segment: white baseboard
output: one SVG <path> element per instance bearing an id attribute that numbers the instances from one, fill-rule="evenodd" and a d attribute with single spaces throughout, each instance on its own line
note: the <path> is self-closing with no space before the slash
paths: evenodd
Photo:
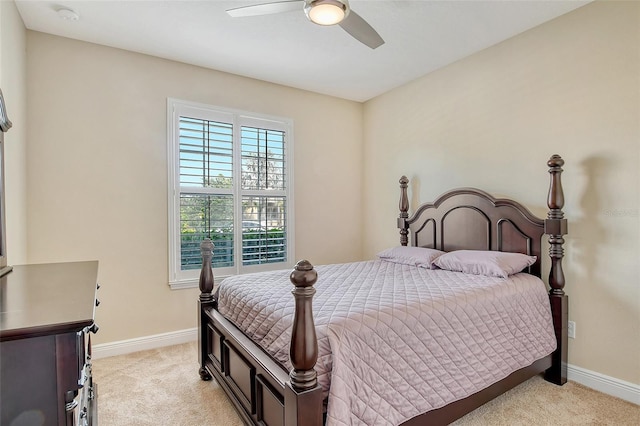
<path id="1" fill-rule="evenodd" d="M 632 403 L 640 405 L 640 385 L 635 384 L 628 382 L 569 364 L 567 367 L 567 373 L 568 379 L 603 393 L 617 397 Z"/>
<path id="2" fill-rule="evenodd" d="M 96 345 L 92 346 L 92 357 L 96 359 L 163 347 L 185 343 L 197 340 L 197 328 L 193 328 L 177 331 L 131 339 Z M 628 382 L 569 364 L 567 369 L 568 379 L 603 393 L 617 397 L 635 404 L 640 405 L 640 385 Z"/>
<path id="3" fill-rule="evenodd" d="M 125 354 L 146 350 L 185 343 L 197 340 L 197 328 L 188 329 L 137 338 L 95 345 L 92 346 L 92 358 L 96 359 Z"/>

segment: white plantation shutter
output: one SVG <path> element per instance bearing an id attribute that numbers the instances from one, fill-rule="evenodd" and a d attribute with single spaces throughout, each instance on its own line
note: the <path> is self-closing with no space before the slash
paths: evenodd
<path id="1" fill-rule="evenodd" d="M 241 147 L 242 151 L 242 189 L 277 190 L 285 190 L 284 152 L 285 146 L 285 132 L 251 127 L 242 127 Z"/>
<path id="2" fill-rule="evenodd" d="M 287 219 L 286 215 L 285 148 L 286 132 L 255 127 L 241 126 L 241 148 L 242 168 L 241 175 L 242 213 L 245 221 L 242 244 L 242 256 L 243 266 L 286 261 L 287 254 L 286 245 Z M 273 232 L 272 229 L 282 229 L 282 233 Z"/>
<path id="3" fill-rule="evenodd" d="M 200 244 L 204 238 L 210 238 L 215 243 L 213 263 L 217 277 L 259 270 L 279 269 L 292 266 L 293 216 L 290 211 L 292 194 L 291 183 L 291 120 L 251 115 L 246 113 L 169 99 L 168 104 L 169 190 L 169 230 L 170 282 L 172 287 L 193 286 L 201 267 Z"/>
<path id="4" fill-rule="evenodd" d="M 180 172 L 180 186 L 227 188 L 232 188 L 233 158 L 233 128 L 231 124 L 187 117 L 179 117 L 179 138 L 180 152 L 179 156 Z"/>

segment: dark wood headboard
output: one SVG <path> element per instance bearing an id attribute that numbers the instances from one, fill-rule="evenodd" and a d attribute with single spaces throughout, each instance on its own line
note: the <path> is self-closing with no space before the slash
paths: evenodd
<path id="1" fill-rule="evenodd" d="M 545 379 L 560 385 L 567 382 L 568 320 L 568 296 L 564 293 L 565 279 L 562 264 L 564 253 L 564 237 L 568 232 L 568 225 L 563 213 L 564 195 L 561 180 L 564 162 L 561 156 L 554 154 L 547 162 L 550 179 L 547 200 L 548 211 L 546 220 L 540 219 L 519 203 L 511 200 L 495 198 L 483 191 L 470 188 L 456 189 L 443 194 L 435 202 L 421 205 L 410 218 L 408 213 L 409 205 L 407 190 L 409 180 L 404 175 L 400 180 L 401 195 L 399 204 L 400 212 L 398 223 L 401 244 L 428 247 L 446 251 L 465 249 L 517 252 L 537 256 L 537 262 L 526 271 L 541 278 L 541 242 L 543 234 L 548 236 L 550 265 L 548 279 L 550 303 L 558 346 L 552 355 L 553 364 L 545 373 Z"/>
<path id="2" fill-rule="evenodd" d="M 486 192 L 472 188 L 461 188 L 447 192 L 431 203 L 421 205 L 411 217 L 402 217 L 408 208 L 408 202 L 403 201 L 407 196 L 408 179 L 404 176 L 400 179 L 401 193 L 399 226 L 401 230 L 401 244 L 406 245 L 410 241 L 412 246 L 427 247 L 445 251 L 464 250 L 488 250 L 521 253 L 537 257 L 537 261 L 526 271 L 541 278 L 541 241 L 544 234 L 544 220 L 535 216 L 524 206 L 512 200 L 494 198 Z"/>

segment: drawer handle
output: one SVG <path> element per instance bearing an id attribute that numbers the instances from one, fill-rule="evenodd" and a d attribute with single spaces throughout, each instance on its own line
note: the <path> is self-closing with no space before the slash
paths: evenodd
<path id="1" fill-rule="evenodd" d="M 94 322 L 89 328 L 89 332 L 96 334 L 98 332 L 99 328 Z"/>

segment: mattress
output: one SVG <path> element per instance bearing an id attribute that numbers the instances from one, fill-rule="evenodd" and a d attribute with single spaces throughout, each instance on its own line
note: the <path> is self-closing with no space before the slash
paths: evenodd
<path id="1" fill-rule="evenodd" d="M 417 415 L 466 397 L 553 352 L 556 345 L 546 286 L 538 277 L 523 273 L 512 275 L 507 279 L 436 270 L 376 260 L 361 262 L 319 266 L 313 308 L 319 351 L 316 369 L 320 385 L 327 396 L 327 425 L 396 425 Z M 288 370 L 292 368 L 288 357 L 294 308 L 290 270 L 229 277 L 222 281 L 218 290 L 218 310 Z"/>

